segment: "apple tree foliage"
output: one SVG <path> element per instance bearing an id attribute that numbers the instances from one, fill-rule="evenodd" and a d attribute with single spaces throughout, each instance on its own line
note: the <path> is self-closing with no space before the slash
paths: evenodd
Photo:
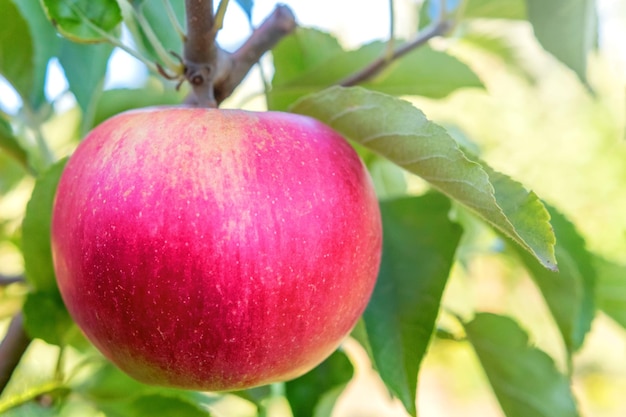
<path id="1" fill-rule="evenodd" d="M 408 97 L 440 101 L 463 89 L 485 89 L 486 82 L 462 57 L 434 42 L 423 42 L 390 59 L 390 51 L 402 47 L 404 40 L 379 40 L 347 51 L 333 34 L 300 26 L 270 52 L 272 68 L 265 94 L 268 109 L 306 114 L 327 123 L 351 141 L 370 169 L 379 194 L 384 228 L 383 259 L 374 295 L 351 337 L 360 344 L 391 395 L 399 400 L 409 415 L 416 416 L 422 360 L 441 343 L 470 345 L 505 416 L 581 417 L 572 386 L 574 360 L 599 313 L 610 317 L 621 326 L 626 326 L 624 266 L 590 250 L 576 224 L 517 180 L 494 169 L 481 158 L 481 148 L 453 127 L 432 122 Z M 251 405 L 251 415 L 268 415 L 276 400 L 288 404 L 294 417 L 327 416 L 356 373 L 349 351 L 339 350 L 311 372 L 283 384 L 232 393 L 198 393 L 144 386 L 109 365 L 83 338 L 66 311 L 55 283 L 49 240 L 50 213 L 55 190 L 65 159 L 85 132 L 108 117 L 127 109 L 183 102 L 186 85 L 180 90 L 157 74 L 155 63 L 167 72 L 181 63 L 168 51 L 182 51 L 179 27 L 184 20 L 184 2 L 127 0 L 0 0 L 0 73 L 22 100 L 17 111 L 2 108 L 0 121 L 0 246 L 16 266 L 1 265 L 0 306 L 6 337 L 0 348 L 2 360 L 21 361 L 14 369 L 0 362 L 12 374 L 4 375 L 0 404 L 1 415 L 225 416 L 223 403 L 236 400 Z M 596 94 L 588 77 L 588 59 L 597 46 L 597 20 L 595 0 L 428 0 L 415 3 L 419 20 L 415 39 L 435 29 L 433 37 L 455 38 L 526 77 L 532 78 L 511 39 L 475 30 L 475 23 L 526 24 L 545 53 L 569 69 L 590 96 Z M 443 296 L 453 270 L 466 267 L 484 230 L 491 231 L 488 253 L 524 270 L 542 296 L 547 320 L 559 334 L 565 364 L 533 343 L 532 332 L 516 316 L 477 305 L 470 311 L 460 311 Z M 103 90 L 108 61 L 115 46 L 126 48 L 148 64 L 154 75 L 143 87 Z M 61 65 L 77 108 L 63 114 L 45 95 L 48 65 L 53 59 Z M 376 61 L 383 63 L 384 70 L 351 84 L 344 81 Z M 25 348 L 44 344 L 55 360 L 34 361 Z M 252 22 L 254 2 L 238 0 L 237 5 Z M 21 349 L 10 339 L 17 330 L 25 333 Z M 28 203 L 20 206 L 20 194 L 30 195 Z M 122 27 L 134 42 L 122 41 Z M 420 180 L 417 191 L 409 185 Z"/>

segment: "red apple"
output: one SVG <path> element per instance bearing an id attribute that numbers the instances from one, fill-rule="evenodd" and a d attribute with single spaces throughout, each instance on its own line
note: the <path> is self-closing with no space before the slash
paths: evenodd
<path id="1" fill-rule="evenodd" d="M 379 267 L 381 250 L 381 221 L 377 200 L 366 169 L 350 145 L 334 130 L 310 118 L 286 113 L 190 108 L 153 108 L 119 114 L 100 125 L 85 138 L 68 162 L 57 191 L 52 222 L 53 257 L 59 288 L 69 311 L 84 333 L 106 357 L 136 379 L 151 384 L 201 390 L 233 390 L 294 378 L 316 366 L 336 348 L 358 320 L 371 295 Z"/>

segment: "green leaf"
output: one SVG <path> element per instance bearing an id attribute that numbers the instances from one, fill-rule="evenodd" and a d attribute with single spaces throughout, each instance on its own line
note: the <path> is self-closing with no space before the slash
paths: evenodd
<path id="1" fill-rule="evenodd" d="M 122 20 L 122 16 L 120 8 L 116 0 L 41 0 L 47 16 L 54 24 L 59 32 L 66 37 L 76 42 L 82 42 L 89 43 L 106 41 L 106 34 L 116 37 L 114 31 Z"/>
<path id="2" fill-rule="evenodd" d="M 42 339 L 48 343 L 58 345 L 62 345 L 67 342 L 70 331 L 74 329 L 74 323 L 66 309 L 62 299 L 58 291 L 51 290 L 44 292 L 37 292 L 29 293 L 24 304 L 23 309 L 25 320 L 25 327 L 30 337 Z"/>
<path id="3" fill-rule="evenodd" d="M 21 145 L 13 133 L 13 130 L 9 122 L 0 115 L 0 148 L 12 157 L 24 167 L 28 169 L 28 155 L 25 149 Z"/>
<path id="4" fill-rule="evenodd" d="M 433 333 L 442 295 L 454 258 L 454 254 L 461 236 L 461 228 L 449 220 L 450 200 L 439 194 L 432 193 L 421 197 L 404 198 L 380 203 L 383 222 L 383 256 L 378 280 L 371 300 L 364 314 L 365 326 L 375 365 L 389 390 L 400 399 L 411 416 L 417 415 L 415 403 L 418 371 Z"/>
<path id="5" fill-rule="evenodd" d="M 464 324 L 468 339 L 476 352 L 494 392 L 504 412 L 507 417 L 579 417 L 568 379 L 556 369 L 553 359 L 544 352 L 530 345 L 526 332 L 514 321 L 507 317 L 486 313 L 480 313 L 470 322 Z"/>
<path id="6" fill-rule="evenodd" d="M 510 223 L 514 225 L 516 233 L 523 243 L 522 247 L 533 254 L 533 248 L 546 248 L 540 256 L 536 251 L 534 255 L 545 268 L 556 271 L 558 262 L 555 258 L 554 248 L 556 240 L 552 226 L 550 222 L 551 217 L 549 212 L 535 193 L 524 188 L 521 184 L 507 176 L 494 170 L 468 151 L 464 149 L 466 155 L 481 165 L 484 171 L 488 174 L 490 183 L 493 185 L 496 202 Z M 519 240 L 514 239 L 519 244 Z"/>
<path id="7" fill-rule="evenodd" d="M 486 165 L 470 160 L 459 148 L 457 144 L 443 128 L 428 120 L 423 113 L 408 102 L 358 87 L 352 88 L 333 87 L 304 98 L 292 107 L 292 111 L 312 116 L 326 123 L 348 138 L 383 156 L 407 170 L 424 178 L 434 187 L 468 208 L 530 252 L 547 268 L 556 269 L 554 250 L 555 237 L 549 222 L 549 214 L 535 194 L 527 191 L 518 183 L 490 169 L 486 172 Z"/>
<path id="8" fill-rule="evenodd" d="M 527 0 L 528 18 L 532 25 L 537 39 L 545 49 L 574 71 L 583 82 L 587 84 L 587 64 L 588 56 L 596 44 L 597 38 L 597 18 L 594 0 Z"/>
<path id="9" fill-rule="evenodd" d="M 626 265 L 618 264 L 595 255 L 593 261 L 598 275 L 596 285 L 596 303 L 600 309 L 624 328 L 626 329 Z"/>
<path id="10" fill-rule="evenodd" d="M 274 62 L 276 71 L 268 97 L 268 106 L 272 109 L 283 110 L 299 98 L 303 96 L 338 83 L 346 77 L 362 69 L 385 53 L 387 45 L 382 42 L 374 42 L 353 51 L 344 51 L 334 38 L 321 32 L 310 30 L 299 31 L 288 37 L 273 50 Z M 382 73 L 361 85 L 370 89 L 394 95 L 420 95 L 433 98 L 442 98 L 461 87 L 482 87 L 482 83 L 471 69 L 457 59 L 443 52 L 434 50 L 427 46 L 422 46 L 394 62 Z"/>
<path id="11" fill-rule="evenodd" d="M 556 258 L 559 265 L 559 271 L 549 271 L 544 268 L 524 251 L 518 248 L 521 258 L 541 292 L 556 322 L 570 355 L 582 346 L 585 337 L 591 327 L 591 323 L 595 315 L 594 290 L 596 279 L 596 272 L 591 255 L 586 249 L 584 240 L 569 221 L 553 207 L 548 206 L 557 239 L 556 248 Z"/>
<path id="12" fill-rule="evenodd" d="M 104 84 L 104 80 L 107 69 L 107 63 L 114 47 L 107 44 L 93 45 L 78 44 L 67 40 L 63 40 L 59 55 L 59 61 L 62 66 L 70 88 L 83 114 L 83 125 L 89 125 L 92 118 L 96 103 L 101 93 Z"/>
<path id="13" fill-rule="evenodd" d="M 464 10 L 463 17 L 466 18 L 483 18 L 506 19 L 526 19 L 526 5 L 524 0 L 468 0 Z"/>
<path id="14" fill-rule="evenodd" d="M 347 384 L 352 378 L 354 372 L 352 364 L 346 355 L 341 350 L 337 350 L 328 358 L 322 363 L 309 372 L 296 379 L 289 381 L 285 384 L 285 393 L 293 411 L 294 417 L 311 417 L 321 415 L 315 410 L 322 402 L 330 397 L 336 399 L 343 390 Z M 326 402 L 324 406 L 330 406 Z"/>
<path id="15" fill-rule="evenodd" d="M 58 182 L 65 165 L 66 160 L 62 160 L 45 171 L 37 181 L 28 204 L 22 226 L 22 248 L 24 259 L 26 278 L 35 289 L 44 292 L 50 292 L 57 291 L 57 287 L 52 260 L 50 237 L 50 227 L 53 202 Z"/>
<path id="16" fill-rule="evenodd" d="M 34 74 L 34 47 L 28 24 L 15 4 L 10 0 L 0 0 L 0 34 L 0 72 L 22 97 L 28 97 L 32 91 Z"/>

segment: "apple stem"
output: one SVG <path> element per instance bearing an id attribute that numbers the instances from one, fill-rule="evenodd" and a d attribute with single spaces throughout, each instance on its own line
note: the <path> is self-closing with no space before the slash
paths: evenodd
<path id="1" fill-rule="evenodd" d="M 8 383 L 24 352 L 25 352 L 31 341 L 30 337 L 26 333 L 23 324 L 23 317 L 22 313 L 18 313 L 13 318 L 10 324 L 7 332 L 4 338 L 0 344 L 0 392 L 1 394 Z"/>

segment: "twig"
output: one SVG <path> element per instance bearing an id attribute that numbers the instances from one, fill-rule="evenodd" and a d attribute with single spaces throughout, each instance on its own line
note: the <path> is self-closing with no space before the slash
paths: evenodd
<path id="1" fill-rule="evenodd" d="M 186 36 L 184 30 L 180 24 L 172 6 L 169 0 L 163 0 L 164 6 L 170 22 L 181 39 L 184 43 Z"/>
<path id="2" fill-rule="evenodd" d="M 424 44 L 431 39 L 444 34 L 452 28 L 453 22 L 448 19 L 439 20 L 418 33 L 416 37 L 394 49 L 390 57 L 387 53 L 371 63 L 366 67 L 356 73 L 349 76 L 338 83 L 338 85 L 346 87 L 353 86 L 368 80 L 377 75 L 392 62 L 420 46 Z"/>
<path id="3" fill-rule="evenodd" d="M 53 380 L 37 386 L 28 388 L 26 392 L 0 400 L 0 415 L 4 415 L 5 412 L 24 404 L 37 400 L 41 402 L 45 399 L 48 401 L 54 401 L 54 398 L 61 395 L 66 395 L 70 392 L 70 388 L 66 386 L 60 381 Z"/>
<path id="4" fill-rule="evenodd" d="M 72 11 L 78 15 L 81 20 L 81 22 L 87 26 L 99 35 L 106 41 L 113 46 L 121 49 L 125 52 L 137 59 L 145 65 L 146 65 L 148 69 L 154 72 L 158 72 L 157 66 L 139 53 L 126 45 L 114 36 L 105 31 L 95 24 L 77 7 L 73 5 L 70 5 Z"/>
<path id="5" fill-rule="evenodd" d="M 389 12 L 390 16 L 389 25 L 389 38 L 387 42 L 386 50 L 385 55 L 385 59 L 390 60 L 392 59 L 395 42 L 395 13 L 394 0 L 389 0 Z"/>
<path id="6" fill-rule="evenodd" d="M 20 275 L 9 276 L 0 274 L 0 287 L 11 285 L 11 284 L 24 282 L 25 280 L 24 276 Z"/>
<path id="7" fill-rule="evenodd" d="M 207 107 L 217 107 L 213 87 L 217 67 L 218 49 L 215 40 L 213 6 L 213 0 L 185 0 L 185 4 L 187 27 L 187 34 L 184 44 L 185 77 L 192 86 L 195 104 Z"/>
<path id="8" fill-rule="evenodd" d="M 140 10 L 141 4 L 136 4 L 132 9 L 136 19 L 148 42 L 155 52 L 158 57 L 168 70 L 172 71 L 177 74 L 180 74 L 181 70 L 181 66 L 179 63 L 172 59 L 171 55 L 167 52 L 149 23 Z"/>
<path id="9" fill-rule="evenodd" d="M 29 336 L 27 335 L 23 326 L 23 318 L 22 313 L 18 313 L 12 320 L 10 324 L 7 332 L 3 340 L 0 344 L 0 394 L 5 389 L 9 381 L 23 354 L 29 345 L 31 340 Z"/>
<path id="10" fill-rule="evenodd" d="M 214 21 L 213 34 L 214 38 L 223 27 L 223 23 L 225 15 L 229 0 L 221 0 L 218 6 L 218 8 L 215 14 Z"/>
<path id="11" fill-rule="evenodd" d="M 263 54 L 272 48 L 285 36 L 290 33 L 295 29 L 296 25 L 295 17 L 292 11 L 286 5 L 277 5 L 271 15 L 256 29 L 242 46 L 235 52 L 227 56 L 227 60 L 222 61 L 227 65 L 221 66 L 219 75 L 216 80 L 215 89 L 215 98 L 219 104 L 232 93 L 237 85 L 239 85 L 251 69 L 259 60 Z"/>

